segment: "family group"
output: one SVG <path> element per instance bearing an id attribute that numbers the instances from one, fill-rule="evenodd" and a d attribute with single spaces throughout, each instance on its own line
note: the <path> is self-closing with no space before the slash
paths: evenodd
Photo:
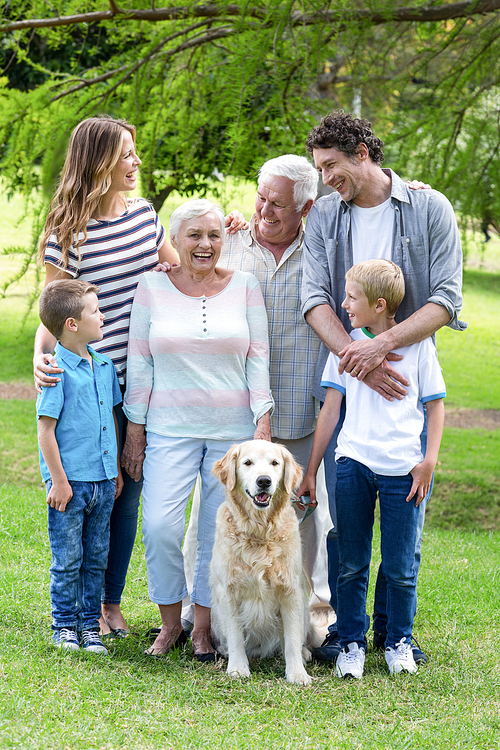
<path id="1" fill-rule="evenodd" d="M 133 125 L 104 116 L 84 120 L 73 131 L 58 187 L 49 210 L 38 258 L 46 270 L 34 356 L 41 471 L 47 490 L 53 641 L 59 648 L 108 654 L 106 639 L 127 637 L 129 630 L 120 606 L 136 532 L 140 497 L 150 600 L 158 605 L 162 624 L 146 654 L 157 657 L 191 638 L 194 658 L 211 663 L 218 657 L 211 636 L 209 571 L 217 512 L 225 493 L 211 469 L 234 443 L 255 439 L 283 443 L 306 472 L 297 493 L 299 510 L 308 495 L 317 509 L 300 525 L 311 614 L 325 617 L 329 632 L 312 657 L 336 666 L 338 677 L 362 677 L 370 624 L 366 604 L 375 505 L 379 501 L 382 561 L 377 576 L 373 617 L 373 647 L 383 649 L 390 673 L 413 672 L 428 658 L 413 638 L 423 525 L 443 428 L 445 389 L 433 336 L 444 324 L 461 331 L 462 254 L 454 211 L 444 195 L 421 184 L 405 184 L 392 170 L 383 168 L 383 145 L 367 121 L 334 111 L 310 132 L 305 146 L 310 157 L 286 155 L 269 160 L 260 168 L 254 213 L 248 225 L 238 211 L 227 215 L 206 199 L 187 201 L 171 214 L 168 240 L 157 214 L 147 200 L 125 197 L 135 189 L 140 164 Z M 317 200 L 318 174 L 333 191 Z M 186 507 L 196 485 L 191 516 L 185 536 Z"/>

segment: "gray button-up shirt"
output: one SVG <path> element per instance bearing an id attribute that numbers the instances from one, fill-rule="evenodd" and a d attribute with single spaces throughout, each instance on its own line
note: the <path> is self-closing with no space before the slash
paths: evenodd
<path id="1" fill-rule="evenodd" d="M 392 260 L 401 267 L 405 278 L 406 293 L 396 316 L 397 323 L 404 320 L 427 303 L 431 302 L 444 306 L 450 315 L 449 327 L 462 331 L 468 325 L 457 319 L 462 305 L 462 254 L 457 224 L 453 208 L 445 196 L 434 190 L 411 190 L 391 169 L 383 169 L 392 179 L 391 206 L 394 212 Z M 344 297 L 346 272 L 354 264 L 351 237 L 351 206 L 340 198 L 338 192 L 318 199 L 307 218 L 303 255 L 302 312 L 304 316 L 313 307 L 324 304 L 330 304 L 348 332 L 350 328 L 347 314 L 341 306 Z M 314 395 L 323 400 L 325 392 L 319 385 L 328 353 L 327 348 L 322 344 L 315 378 Z"/>

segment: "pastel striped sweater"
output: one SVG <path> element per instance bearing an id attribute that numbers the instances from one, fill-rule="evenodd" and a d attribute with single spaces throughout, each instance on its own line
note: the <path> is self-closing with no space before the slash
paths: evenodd
<path id="1" fill-rule="evenodd" d="M 269 385 L 269 361 L 268 328 L 265 306 L 258 282 L 254 275 L 236 270 L 227 286 L 219 294 L 209 297 L 190 297 L 179 291 L 172 283 L 167 274 L 156 272 L 143 274 L 137 288 L 131 314 L 127 364 L 127 388 L 123 410 L 130 421 L 146 425 L 147 431 L 170 437 L 191 437 L 230 440 L 252 439 L 257 419 L 274 407 Z"/>

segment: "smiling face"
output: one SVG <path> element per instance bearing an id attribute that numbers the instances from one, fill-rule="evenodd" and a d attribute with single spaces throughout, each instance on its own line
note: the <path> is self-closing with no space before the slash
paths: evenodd
<path id="1" fill-rule="evenodd" d="M 83 297 L 84 304 L 80 319 L 75 319 L 78 337 L 81 342 L 86 343 L 103 339 L 103 323 L 105 316 L 100 310 L 97 296 L 94 292 L 90 292 Z"/>
<path id="2" fill-rule="evenodd" d="M 366 296 L 361 287 L 357 282 L 351 281 L 346 281 L 345 288 L 345 298 L 341 306 L 347 311 L 352 328 L 359 328 L 363 327 L 368 328 L 375 325 L 378 321 L 378 317 L 376 311 L 378 308 L 378 301 L 370 305 Z"/>
<path id="3" fill-rule="evenodd" d="M 131 191 L 135 189 L 138 172 L 138 168 L 142 162 L 136 154 L 134 141 L 131 133 L 124 129 L 123 133 L 121 153 L 117 163 L 111 173 L 111 184 L 109 190 L 113 192 L 118 192 Z"/>
<path id="4" fill-rule="evenodd" d="M 353 157 L 333 147 L 326 149 L 313 149 L 313 155 L 315 166 L 321 174 L 323 183 L 335 189 L 341 196 L 344 201 L 355 200 L 364 187 L 366 167 L 367 151 L 365 144 L 360 144 L 358 152 Z"/>
<path id="5" fill-rule="evenodd" d="M 256 233 L 258 241 L 265 246 L 269 244 L 274 245 L 290 245 L 297 236 L 302 221 L 302 217 L 306 215 L 310 207 L 310 202 L 301 211 L 297 211 L 294 200 L 294 182 L 286 177 L 271 175 L 265 175 L 259 182 L 255 205 L 256 225 Z"/>
<path id="6" fill-rule="evenodd" d="M 224 240 L 219 217 L 213 212 L 208 212 L 201 216 L 185 220 L 181 225 L 177 235 L 171 238 L 172 243 L 179 254 L 181 265 L 184 269 L 199 274 L 206 274 L 214 270 L 219 258 Z"/>

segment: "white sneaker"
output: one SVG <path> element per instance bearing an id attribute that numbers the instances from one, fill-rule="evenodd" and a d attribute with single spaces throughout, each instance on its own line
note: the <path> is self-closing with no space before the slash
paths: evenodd
<path id="1" fill-rule="evenodd" d="M 404 638 L 398 643 L 396 644 L 395 648 L 389 647 L 385 648 L 385 659 L 391 675 L 398 674 L 402 672 L 415 673 L 418 668 L 414 660 L 411 643 L 405 643 Z"/>
<path id="2" fill-rule="evenodd" d="M 336 664 L 336 673 L 338 677 L 343 678 L 351 677 L 359 680 L 363 676 L 365 657 L 365 649 L 358 646 L 357 642 L 352 642 L 340 651 Z"/>

